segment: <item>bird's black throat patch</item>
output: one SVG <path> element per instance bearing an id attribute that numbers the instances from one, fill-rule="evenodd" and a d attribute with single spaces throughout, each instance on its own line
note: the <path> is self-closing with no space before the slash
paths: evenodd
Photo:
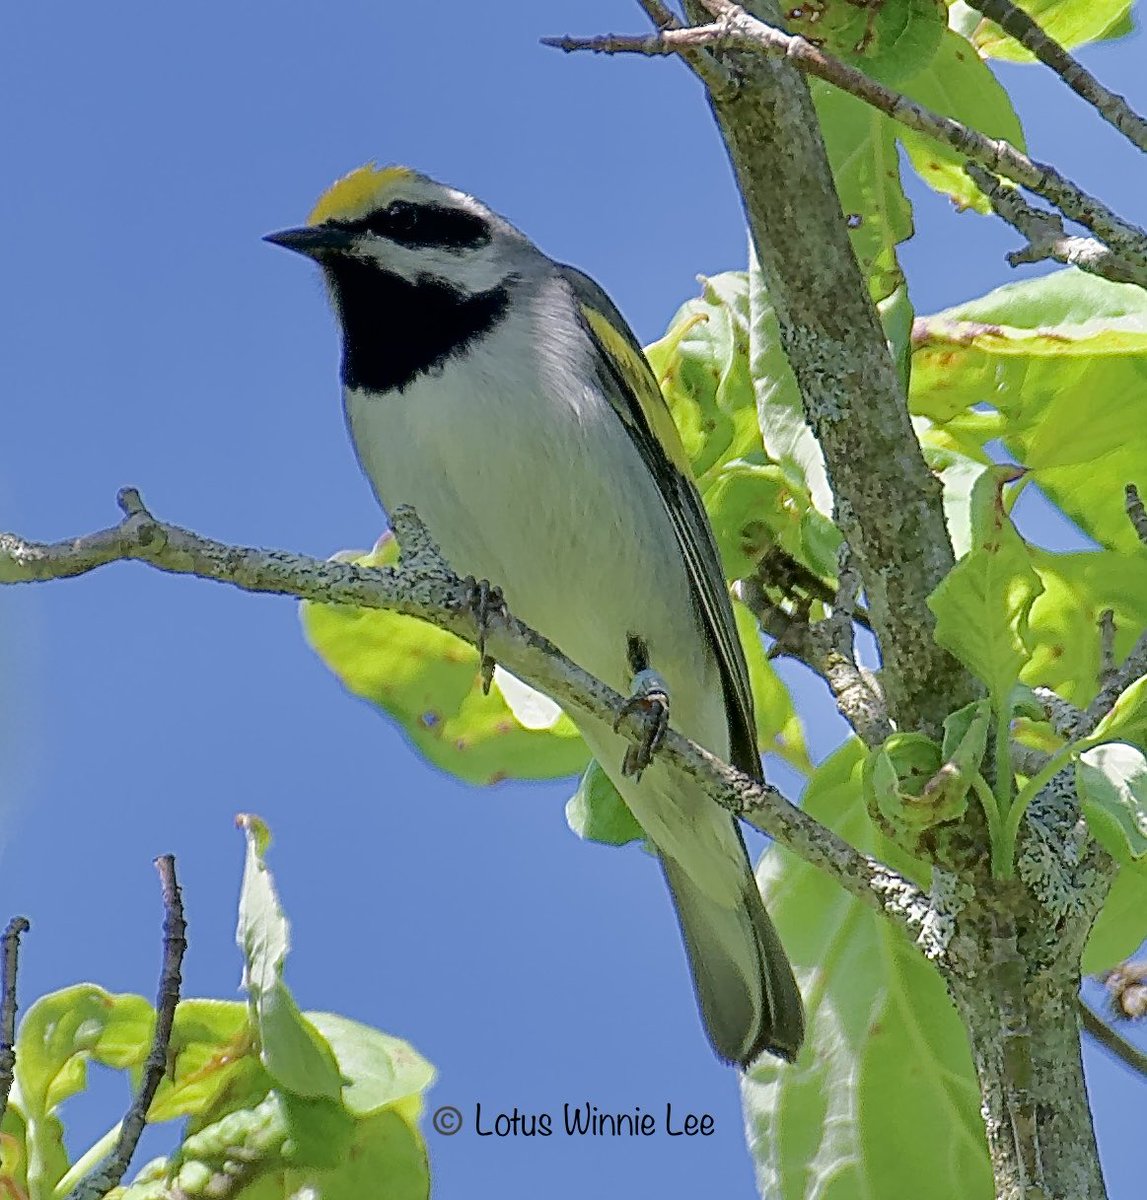
<path id="1" fill-rule="evenodd" d="M 492 290 L 474 294 L 462 293 L 441 280 L 426 277 L 413 282 L 381 269 L 379 265 L 349 257 L 330 257 L 323 264 L 331 284 L 342 325 L 343 345 L 341 373 L 344 386 L 380 392 L 401 390 L 419 376 L 440 369 L 450 357 L 461 352 L 496 326 L 508 308 L 513 277 Z"/>

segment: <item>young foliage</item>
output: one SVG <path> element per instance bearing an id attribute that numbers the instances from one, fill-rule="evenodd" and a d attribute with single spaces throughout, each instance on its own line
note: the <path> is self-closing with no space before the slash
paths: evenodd
<path id="1" fill-rule="evenodd" d="M 976 1083 L 965 1032 L 938 975 L 900 931 L 790 852 L 774 847 L 765 856 L 758 873 L 767 904 L 799 977 L 807 1006 L 808 1046 L 793 1067 L 765 1057 L 746 1075 L 742 1090 L 761 1196 L 784 1198 L 830 1195 L 838 1200 L 884 1195 L 926 1195 L 931 1200 L 980 1200 L 991 1195 L 991 1180 Z M 867 816 L 863 795 L 864 748 L 854 738 L 818 766 L 806 789 L 802 806 L 856 846 L 913 875 L 922 870 L 876 830 Z"/>
<path id="2" fill-rule="evenodd" d="M 169 1066 L 147 1115 L 152 1124 L 184 1118 L 184 1130 L 173 1152 L 142 1167 L 133 1181 L 111 1193 L 120 1200 L 166 1200 L 179 1195 L 214 1200 L 282 1200 L 308 1191 L 338 1200 L 365 1200 L 382 1190 L 396 1200 L 424 1200 L 430 1194 L 426 1149 L 418 1126 L 423 1094 L 434 1080 L 434 1069 L 406 1042 L 334 1013 L 300 1013 L 281 976 L 290 933 L 265 857 L 270 835 L 258 818 L 244 817 L 247 857 L 240 899 L 239 937 L 248 1002 L 188 998 L 178 1004 L 168 1051 Z M 36 1000 L 20 1024 L 16 1045 L 15 1089 L 3 1122 L 0 1188 L 27 1200 L 62 1200 L 114 1147 L 118 1125 L 72 1162 L 67 1150 L 60 1105 L 85 1088 L 89 1062 L 131 1072 L 136 1079 L 152 1043 L 156 1012 L 142 996 L 112 994 L 95 985 L 81 983 Z"/>

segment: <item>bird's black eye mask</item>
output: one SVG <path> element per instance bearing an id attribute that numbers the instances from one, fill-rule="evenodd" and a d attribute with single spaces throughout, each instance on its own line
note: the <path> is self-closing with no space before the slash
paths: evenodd
<path id="1" fill-rule="evenodd" d="M 439 248 L 459 252 L 481 248 L 490 242 L 491 234 L 489 222 L 480 215 L 452 207 L 395 200 L 383 208 L 353 221 L 330 221 L 331 225 L 351 232 L 371 234 L 410 248 Z"/>

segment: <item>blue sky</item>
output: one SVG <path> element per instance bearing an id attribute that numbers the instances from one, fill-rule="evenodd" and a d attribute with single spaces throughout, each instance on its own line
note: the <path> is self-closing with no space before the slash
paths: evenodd
<path id="1" fill-rule="evenodd" d="M 536 44 L 542 34 L 642 29 L 637 6 L 618 0 L 573 3 L 245 5 L 59 4 L 6 11 L 0 80 L 7 186 L 0 193 L 4 416 L 0 454 L 0 526 L 52 540 L 113 522 L 115 489 L 135 483 L 157 514 L 219 538 L 321 554 L 373 542 L 383 522 L 352 459 L 339 412 L 334 331 L 314 272 L 259 237 L 299 221 L 329 181 L 368 158 L 409 163 L 483 197 L 555 255 L 596 275 L 647 342 L 695 289 L 694 276 L 743 265 L 744 234 L 730 171 L 699 90 L 677 63 L 561 56 Z M 675 1197 L 754 1194 L 734 1073 L 714 1062 L 701 1033 L 668 900 L 651 860 L 578 842 L 562 819 L 567 784 L 471 790 L 424 768 L 378 715 L 346 696 L 300 640 L 294 606 L 124 564 L 74 582 L 0 592 L 0 662 L 4 666 L 0 912 L 31 916 L 21 984 L 25 999 L 80 979 L 153 995 L 160 937 L 153 856 L 177 854 L 191 922 L 186 994 L 235 996 L 240 972 L 232 931 L 243 847 L 231 817 L 253 809 L 274 828 L 273 864 L 295 929 L 289 980 L 303 1006 L 341 1011 L 411 1039 L 440 1069 L 430 1104 L 555 1110 L 566 1100 L 625 1110 L 678 1106 L 715 1117 L 712 1138 L 602 1142 L 428 1136 L 438 1195 L 574 1198 L 589 1188 Z M 1143 169 L 1117 136 L 1041 69 L 1007 69 L 1034 149 L 1134 218 Z M 912 184 L 918 232 L 903 254 L 918 311 L 933 311 L 1017 277 L 1001 260 L 1016 238 L 998 222 L 962 215 Z M 1138 1082 L 1092 1052 L 1086 1060 L 1112 1196 L 1141 1193 Z M 1084 55 L 1111 87 L 1142 97 L 1142 36 Z M 92 1138 L 116 1118 L 127 1091 L 110 1075 L 72 1112 L 78 1136 Z M 794 672 L 818 757 L 840 736 L 816 689 Z M 1066 534 L 1034 514 L 1045 543 Z"/>

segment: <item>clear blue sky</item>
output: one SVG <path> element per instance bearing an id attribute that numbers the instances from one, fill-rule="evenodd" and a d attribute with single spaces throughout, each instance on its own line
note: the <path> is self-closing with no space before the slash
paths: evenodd
<path id="1" fill-rule="evenodd" d="M 542 34 L 642 29 L 642 14 L 627 0 L 491 4 L 172 4 L 61 2 L 6 10 L 0 79 L 6 185 L 0 195 L 4 407 L 0 526 L 52 540 L 113 522 L 116 488 L 136 483 L 156 513 L 225 540 L 288 547 L 318 555 L 373 542 L 382 520 L 352 458 L 339 412 L 334 331 L 314 272 L 259 237 L 300 220 L 331 179 L 369 158 L 409 163 L 484 197 L 554 254 L 596 275 L 646 341 L 659 334 L 700 273 L 742 266 L 744 235 L 729 168 L 699 91 L 676 63 L 561 56 L 536 44 Z M 566 784 L 471 790 L 425 769 L 376 713 L 346 696 L 300 640 L 294 605 L 123 565 L 74 582 L 0 592 L 0 661 L 4 665 L 0 912 L 30 915 L 21 990 L 26 998 L 80 979 L 153 995 L 159 941 L 155 854 L 177 854 L 191 922 L 186 994 L 235 996 L 240 968 L 232 938 L 242 845 L 230 822 L 236 811 L 258 811 L 275 830 L 273 862 L 295 929 L 289 980 L 303 1006 L 339 1010 L 408 1038 L 439 1066 L 434 1104 L 555 1109 L 566 1099 L 619 1109 L 676 1105 L 715 1116 L 712 1138 L 604 1142 L 428 1137 L 438 1195 L 563 1198 L 587 1193 L 752 1196 L 735 1074 L 714 1062 L 701 1033 L 667 896 L 649 859 L 578 842 L 563 822 Z M 1141 220 L 1142 160 L 1041 69 L 1008 69 L 1035 150 Z M 1015 277 L 1001 257 L 1016 239 L 994 221 L 962 215 L 915 187 L 918 235 L 903 251 L 917 309 L 931 312 Z M 1088 1053 L 1101 1145 L 1113 1197 L 1142 1194 L 1141 1090 L 1124 1072 Z M 1108 83 L 1144 101 L 1142 37 L 1084 55 Z M 127 1092 L 110 1077 L 74 1113 L 78 1133 L 92 1137 L 117 1116 Z M 818 757 L 840 736 L 814 688 L 799 680 Z"/>

